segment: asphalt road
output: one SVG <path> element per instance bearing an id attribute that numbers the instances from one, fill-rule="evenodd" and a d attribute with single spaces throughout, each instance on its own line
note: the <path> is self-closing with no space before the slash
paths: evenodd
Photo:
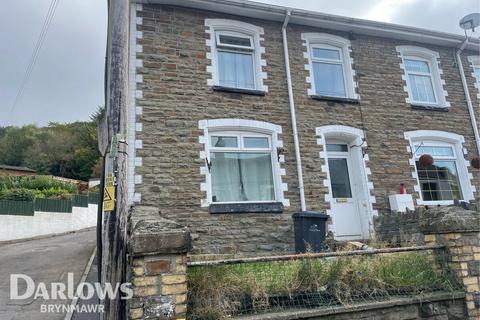
<path id="1" fill-rule="evenodd" d="M 0 320 L 63 320 L 66 313 L 62 310 L 54 310 L 54 312 L 42 312 L 42 305 L 49 305 L 64 306 L 70 305 L 71 300 L 55 299 L 44 299 L 39 297 L 35 300 L 33 296 L 20 300 L 10 300 L 10 274 L 25 274 L 32 278 L 35 282 L 37 289 L 40 282 L 45 282 L 47 290 L 47 294 L 51 295 L 50 284 L 57 281 L 67 285 L 68 273 L 73 273 L 75 283 L 79 282 L 95 246 L 95 230 L 88 230 L 69 234 L 42 239 L 4 245 L 0 245 Z M 27 288 L 24 280 L 18 280 L 18 293 L 23 294 Z"/>

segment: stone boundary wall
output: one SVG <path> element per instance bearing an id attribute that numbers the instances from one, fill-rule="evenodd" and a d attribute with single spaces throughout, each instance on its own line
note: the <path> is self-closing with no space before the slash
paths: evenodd
<path id="1" fill-rule="evenodd" d="M 404 213 L 400 212 L 390 212 L 381 214 L 374 218 L 375 234 L 377 241 L 395 246 L 416 245 L 424 244 L 424 236 L 419 227 L 419 216 L 417 211 L 409 211 Z"/>
<path id="2" fill-rule="evenodd" d="M 467 319 L 471 320 L 480 318 L 480 224 L 478 212 L 457 206 L 451 206 L 418 210 L 419 220 L 419 228 L 425 235 L 425 241 L 428 245 L 439 244 L 446 247 L 445 253 L 438 254 L 446 269 L 453 271 L 464 287 L 465 292 L 440 292 L 427 295 L 404 298 L 393 298 L 387 301 L 307 310 L 293 310 L 280 313 L 271 313 L 242 317 L 243 320 L 329 319 L 334 320 L 361 319 L 389 319 L 404 320 L 411 319 L 454 320 Z M 132 208 L 129 224 L 127 280 L 133 284 L 133 298 L 127 302 L 127 320 L 152 319 L 187 319 L 187 254 L 191 249 L 191 241 L 188 229 L 174 222 L 161 218 L 158 208 L 143 206 Z"/>
<path id="3" fill-rule="evenodd" d="M 350 306 L 329 307 L 329 308 L 287 312 L 271 314 L 258 315 L 240 318 L 243 320 L 288 320 L 292 319 L 317 320 L 347 320 L 356 319 L 409 320 L 413 319 L 436 320 L 461 320 L 466 319 L 464 303 L 465 293 L 444 293 L 436 294 L 420 297 L 393 299 L 388 301 L 371 303 L 358 304 Z"/>
<path id="4" fill-rule="evenodd" d="M 187 265 L 187 253 L 190 248 L 190 234 L 187 229 L 166 219 L 160 218 L 158 210 L 150 207 L 137 207 L 132 210 L 133 214 L 129 224 L 127 282 L 131 282 L 133 286 L 133 298 L 127 302 L 127 319 L 131 320 L 146 319 L 186 319 L 187 287 L 186 279 Z"/>
<path id="5" fill-rule="evenodd" d="M 464 286 L 466 293 L 466 304 L 468 315 L 468 319 L 480 319 L 480 216 L 477 210 L 466 210 L 459 207 L 452 206 L 450 207 L 440 207 L 432 208 L 421 213 L 421 220 L 420 228 L 425 234 L 425 242 L 430 245 L 435 244 L 445 245 L 447 249 L 447 259 L 448 267 L 453 271 Z"/>

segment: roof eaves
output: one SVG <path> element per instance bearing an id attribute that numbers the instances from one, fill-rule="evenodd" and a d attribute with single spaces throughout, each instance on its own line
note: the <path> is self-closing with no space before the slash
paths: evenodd
<path id="1" fill-rule="evenodd" d="M 206 10 L 274 21 L 283 21 L 287 9 L 291 11 L 291 23 L 309 26 L 318 27 L 334 30 L 351 32 L 362 34 L 392 38 L 452 47 L 458 47 L 465 40 L 464 36 L 455 34 L 401 25 L 335 15 L 276 5 L 268 4 L 245 0 L 132 0 L 133 2 L 151 4 L 165 4 Z M 478 50 L 480 43 L 479 39 L 472 39 L 466 49 Z"/>

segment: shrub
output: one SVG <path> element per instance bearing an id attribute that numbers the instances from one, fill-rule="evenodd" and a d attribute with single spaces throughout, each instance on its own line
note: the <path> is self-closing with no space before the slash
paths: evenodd
<path id="1" fill-rule="evenodd" d="M 49 176 L 22 176 L 20 177 L 0 177 L 0 188 L 20 188 L 40 190 L 48 189 L 53 188 L 61 188 L 67 190 L 71 193 L 76 193 L 77 187 L 75 183 L 68 182 L 56 180 Z"/>
<path id="2" fill-rule="evenodd" d="M 93 188 L 88 189 L 88 192 L 93 193 L 98 193 L 100 192 L 100 188 L 98 184 L 97 186 L 91 187 Z"/>
<path id="3" fill-rule="evenodd" d="M 36 192 L 32 190 L 23 188 L 15 188 L 11 189 L 0 189 L 0 200 L 4 200 L 23 201 L 32 201 L 36 196 Z"/>
<path id="4" fill-rule="evenodd" d="M 68 190 L 57 187 L 50 187 L 52 188 L 45 189 L 40 191 L 39 193 L 41 194 L 40 198 L 61 199 L 66 199 L 70 198 L 72 194 Z"/>
<path id="5" fill-rule="evenodd" d="M 27 177 L 0 177 L 0 190 L 30 190 L 30 193 L 33 193 L 35 198 L 60 198 L 65 199 L 77 192 L 77 186 L 73 183 L 56 180 L 48 176 L 29 176 Z M 21 191 L 25 193 L 27 191 Z M 19 191 L 15 191 L 14 193 Z"/>

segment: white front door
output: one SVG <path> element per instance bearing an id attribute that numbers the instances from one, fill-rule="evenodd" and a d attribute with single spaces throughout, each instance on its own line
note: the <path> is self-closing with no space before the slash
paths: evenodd
<path id="1" fill-rule="evenodd" d="M 337 240 L 348 240 L 361 239 L 365 238 L 363 230 L 364 223 L 361 202 L 362 183 L 358 183 L 357 178 L 359 176 L 354 170 L 359 170 L 359 164 L 354 162 L 351 155 L 351 151 L 348 145 L 344 143 L 327 143 L 327 151 L 330 180 L 331 192 L 332 197 L 330 214 L 332 219 L 334 235 Z"/>

